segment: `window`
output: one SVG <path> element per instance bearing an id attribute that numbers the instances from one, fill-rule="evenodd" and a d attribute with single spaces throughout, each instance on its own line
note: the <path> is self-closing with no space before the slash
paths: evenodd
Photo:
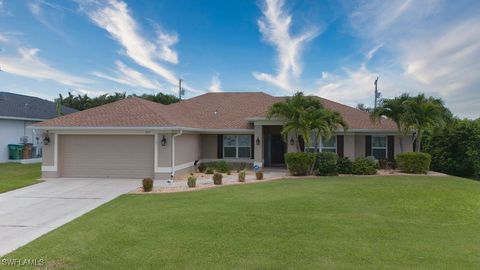
<path id="1" fill-rule="evenodd" d="M 373 156 L 378 160 L 382 159 L 386 159 L 387 155 L 387 137 L 385 136 L 372 136 L 372 156 Z"/>
<path id="2" fill-rule="evenodd" d="M 337 149 L 336 148 L 337 141 L 336 143 L 336 136 L 333 136 L 328 139 L 328 141 L 323 135 L 322 138 L 322 152 L 331 152 L 336 153 Z"/>
<path id="3" fill-rule="evenodd" d="M 306 151 L 309 152 L 314 152 L 317 147 L 317 151 L 322 152 L 331 152 L 336 153 L 336 136 L 331 137 L 327 140 L 325 136 L 322 136 L 320 141 L 320 145 L 316 147 L 315 147 L 316 142 L 315 137 L 315 135 L 312 135 L 310 139 L 312 146 L 308 147 L 306 147 Z"/>
<path id="4" fill-rule="evenodd" d="M 251 158 L 251 135 L 223 135 L 223 149 L 224 153 L 223 154 L 224 158 Z"/>

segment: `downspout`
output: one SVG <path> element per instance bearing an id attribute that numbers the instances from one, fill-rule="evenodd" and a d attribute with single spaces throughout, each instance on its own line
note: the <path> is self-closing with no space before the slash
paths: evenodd
<path id="1" fill-rule="evenodd" d="M 172 138 L 172 152 L 171 157 L 172 155 L 172 160 L 171 165 L 172 163 L 171 174 L 171 180 L 170 178 L 169 183 L 173 183 L 173 181 L 175 174 L 175 137 L 182 135 L 183 131 L 184 130 L 180 130 L 179 133 L 173 135 Z"/>

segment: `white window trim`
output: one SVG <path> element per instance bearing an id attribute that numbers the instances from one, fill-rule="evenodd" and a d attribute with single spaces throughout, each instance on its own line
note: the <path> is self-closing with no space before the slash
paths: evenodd
<path id="1" fill-rule="evenodd" d="M 240 134 L 234 135 L 236 134 L 226 134 L 222 136 L 235 136 L 236 140 L 235 146 L 225 146 L 224 141 L 223 142 L 223 158 L 230 158 L 243 159 L 247 159 L 246 157 L 239 157 L 238 155 L 239 151 L 239 147 L 247 147 L 245 146 L 239 146 L 239 136 L 248 136 L 249 138 L 249 155 L 248 159 L 252 159 L 251 158 L 252 154 L 252 148 L 250 135 Z M 235 157 L 225 157 L 225 147 L 235 147 L 235 152 L 236 150 Z M 224 140 L 224 138 L 221 139 Z"/>
<path id="2" fill-rule="evenodd" d="M 373 152 L 374 148 L 376 150 L 384 150 L 385 152 L 385 159 L 388 159 L 388 140 L 387 136 L 376 135 L 372 135 L 371 138 L 372 138 L 371 147 L 371 154 L 374 158 Z M 373 143 L 374 137 L 381 137 L 385 138 L 385 147 L 375 147 Z"/>
<path id="3" fill-rule="evenodd" d="M 335 138 L 335 146 L 333 147 L 324 147 L 323 144 L 323 140 L 324 136 L 322 135 L 321 134 L 319 144 L 317 148 L 317 151 L 320 152 L 324 152 L 324 148 L 326 150 L 335 150 L 335 153 L 337 153 L 337 140 L 336 135 L 334 135 L 330 138 Z M 305 147 L 305 149 L 310 149 L 314 150 L 315 148 L 315 146 L 310 146 L 312 147 Z"/>

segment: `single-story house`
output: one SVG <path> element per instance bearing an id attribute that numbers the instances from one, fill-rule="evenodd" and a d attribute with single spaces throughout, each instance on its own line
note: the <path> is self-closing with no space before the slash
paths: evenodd
<path id="1" fill-rule="evenodd" d="M 266 112 L 271 105 L 286 98 L 272 96 L 262 92 L 225 92 L 223 93 L 209 93 L 168 105 L 159 104 L 134 97 L 87 110 L 45 121 L 34 125 L 38 129 L 42 129 L 49 142 L 44 148 L 42 172 L 44 177 L 134 178 L 152 177 L 159 179 L 165 179 L 194 170 L 196 163 L 221 161 L 246 163 L 263 167 L 285 166 L 284 153 L 297 151 L 296 138 L 290 137 L 285 142 L 280 134 L 282 121 L 266 118 Z M 340 156 L 352 158 L 371 156 L 379 158 L 393 159 L 400 151 L 399 140 L 403 140 L 405 151 L 412 151 L 411 136 L 400 136 L 394 123 L 386 118 L 372 123 L 369 113 L 319 97 L 324 106 L 341 113 L 349 126 L 348 130 L 338 130 L 335 136 L 329 140 L 322 140 L 320 151 L 334 151 Z"/>
<path id="2" fill-rule="evenodd" d="M 27 127 L 35 123 L 47 120 L 58 116 L 55 103 L 35 97 L 22 95 L 6 92 L 0 92 L 0 163 L 9 161 L 8 144 L 15 144 L 28 143 L 33 144 L 35 150 L 31 157 L 41 157 L 42 149 L 41 130 L 39 133 L 37 130 L 28 128 Z M 61 113 L 66 114 L 76 112 L 77 110 L 65 107 L 61 107 Z"/>

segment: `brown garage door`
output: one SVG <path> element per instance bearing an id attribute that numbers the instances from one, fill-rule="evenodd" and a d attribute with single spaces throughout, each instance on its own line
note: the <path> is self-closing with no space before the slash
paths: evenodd
<path id="1" fill-rule="evenodd" d="M 145 135 L 59 135 L 59 146 L 58 150 L 59 158 L 59 171 L 61 176 L 66 177 L 107 178 L 136 178 L 153 177 L 154 165 L 154 140 L 153 136 Z"/>

